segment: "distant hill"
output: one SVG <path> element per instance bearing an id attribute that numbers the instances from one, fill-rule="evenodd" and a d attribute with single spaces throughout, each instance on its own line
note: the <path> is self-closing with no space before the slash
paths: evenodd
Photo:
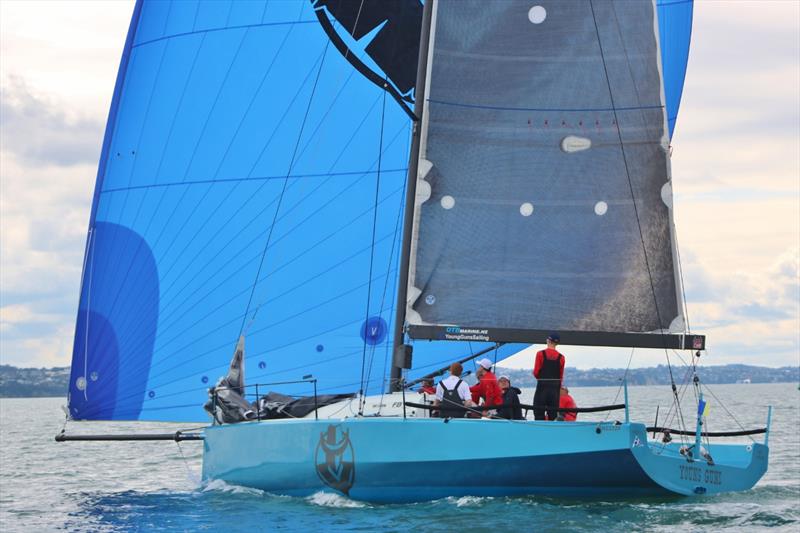
<path id="1" fill-rule="evenodd" d="M 0 397 L 66 397 L 70 372 L 70 367 L 44 368 L 19 368 L 8 365 L 0 365 Z M 800 382 L 800 367 L 790 367 L 772 368 L 735 364 L 730 365 L 699 367 L 698 372 L 703 382 L 709 384 L 721 384 L 743 382 L 747 380 L 752 383 Z M 624 373 L 624 369 L 600 369 L 580 370 L 567 367 L 565 371 L 565 383 L 569 386 L 616 386 Z M 633 385 L 663 385 L 669 383 L 669 373 L 666 366 L 660 365 L 656 367 L 632 369 L 628 370 L 628 384 Z M 495 374 L 509 376 L 516 387 L 533 387 L 537 383 L 529 370 L 506 369 L 499 366 Z M 672 366 L 676 381 L 682 381 L 685 373 L 685 367 Z"/>
<path id="2" fill-rule="evenodd" d="M 8 365 L 0 365 L 0 397 L 63 397 L 67 395 L 70 367 L 42 368 L 19 368 Z"/>
<path id="3" fill-rule="evenodd" d="M 708 384 L 800 382 L 800 367 L 787 367 L 773 368 L 736 364 L 708 366 L 698 367 L 698 374 L 702 382 Z M 598 369 L 580 370 L 567 367 L 564 374 L 564 381 L 567 386 L 613 386 L 619 384 L 621 378 L 625 373 L 625 369 Z M 629 369 L 627 377 L 628 385 L 669 385 L 669 370 L 664 364 L 656 367 Z M 498 367 L 495 375 L 508 375 L 514 385 L 520 387 L 532 387 L 536 385 L 536 381 L 529 370 L 506 369 Z M 672 369 L 676 382 L 682 382 L 686 372 L 686 367 L 673 365 Z"/>

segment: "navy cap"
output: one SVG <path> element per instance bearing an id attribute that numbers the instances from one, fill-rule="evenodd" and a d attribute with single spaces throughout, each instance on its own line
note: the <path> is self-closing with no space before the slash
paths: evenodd
<path id="1" fill-rule="evenodd" d="M 555 342 L 560 342 L 560 335 L 556 332 L 552 332 L 548 335 L 547 340 Z"/>

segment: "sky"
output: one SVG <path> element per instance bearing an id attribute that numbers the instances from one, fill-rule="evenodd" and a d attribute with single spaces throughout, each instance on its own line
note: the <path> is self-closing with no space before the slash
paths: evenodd
<path id="1" fill-rule="evenodd" d="M 708 350 L 700 362 L 710 365 L 739 363 L 769 366 L 800 365 L 800 0 L 698 0 L 695 5 L 693 33 L 686 83 L 673 141 L 672 165 L 675 216 L 692 331 L 708 335 Z M 104 127 L 133 4 L 129 1 L 60 2 L 0 0 L 0 363 L 29 367 L 69 366 L 87 226 Z M 570 367 L 625 367 L 631 355 L 631 349 L 562 347 Z M 663 350 L 635 350 L 631 367 L 652 366 L 666 362 Z M 505 361 L 503 366 L 531 368 L 534 350 L 529 349 Z"/>

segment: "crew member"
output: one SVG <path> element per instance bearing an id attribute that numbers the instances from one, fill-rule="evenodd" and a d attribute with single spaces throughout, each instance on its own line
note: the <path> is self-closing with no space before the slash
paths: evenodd
<path id="1" fill-rule="evenodd" d="M 436 388 L 434 385 L 434 380 L 431 378 L 427 378 L 422 381 L 422 384 L 419 390 L 417 391 L 421 394 L 433 395 L 436 394 Z"/>
<path id="2" fill-rule="evenodd" d="M 497 415 L 501 418 L 517 420 L 524 419 L 519 399 L 520 389 L 516 387 L 511 386 L 509 376 L 499 376 L 498 383 L 503 395 L 503 407 L 497 410 Z"/>
<path id="3" fill-rule="evenodd" d="M 534 399 L 534 415 L 536 420 L 556 420 L 561 386 L 565 362 L 565 357 L 555 349 L 560 341 L 560 334 L 553 332 L 547 337 L 547 348 L 536 353 L 533 375 L 537 380 L 537 384 Z"/>
<path id="4" fill-rule="evenodd" d="M 457 418 L 464 417 L 466 412 L 463 407 L 470 407 L 474 405 L 471 400 L 470 389 L 466 382 L 462 381 L 460 376 L 464 373 L 461 363 L 455 362 L 450 367 L 450 376 L 440 381 L 436 388 L 436 399 L 433 404 L 440 407 L 438 416 L 442 418 Z M 436 415 L 432 411 L 432 417 Z"/>
<path id="5" fill-rule="evenodd" d="M 576 408 L 577 406 L 574 400 L 571 396 L 567 387 L 561 386 L 560 393 L 559 408 Z M 575 421 L 577 417 L 577 413 L 568 411 L 564 412 L 562 410 L 557 418 L 565 421 Z"/>
<path id="6" fill-rule="evenodd" d="M 503 397 L 495 375 L 491 372 L 492 362 L 488 359 L 484 358 L 477 362 L 476 376 L 480 379 L 478 383 L 470 388 L 473 402 L 477 404 L 482 398 L 484 405 L 491 406 L 500 406 L 503 402 Z M 484 410 L 484 416 L 492 415 L 488 410 Z"/>

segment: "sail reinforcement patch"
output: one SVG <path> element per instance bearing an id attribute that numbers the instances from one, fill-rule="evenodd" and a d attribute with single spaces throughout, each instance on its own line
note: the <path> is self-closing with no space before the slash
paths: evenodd
<path id="1" fill-rule="evenodd" d="M 532 24 L 539 24 L 545 21 L 547 15 L 546 10 L 543 6 L 539 5 L 535 5 L 529 9 L 528 14 L 528 18 Z"/>
<path id="2" fill-rule="evenodd" d="M 533 214 L 534 209 L 533 205 L 529 202 L 524 202 L 520 207 L 520 214 L 525 217 L 527 217 Z"/>

